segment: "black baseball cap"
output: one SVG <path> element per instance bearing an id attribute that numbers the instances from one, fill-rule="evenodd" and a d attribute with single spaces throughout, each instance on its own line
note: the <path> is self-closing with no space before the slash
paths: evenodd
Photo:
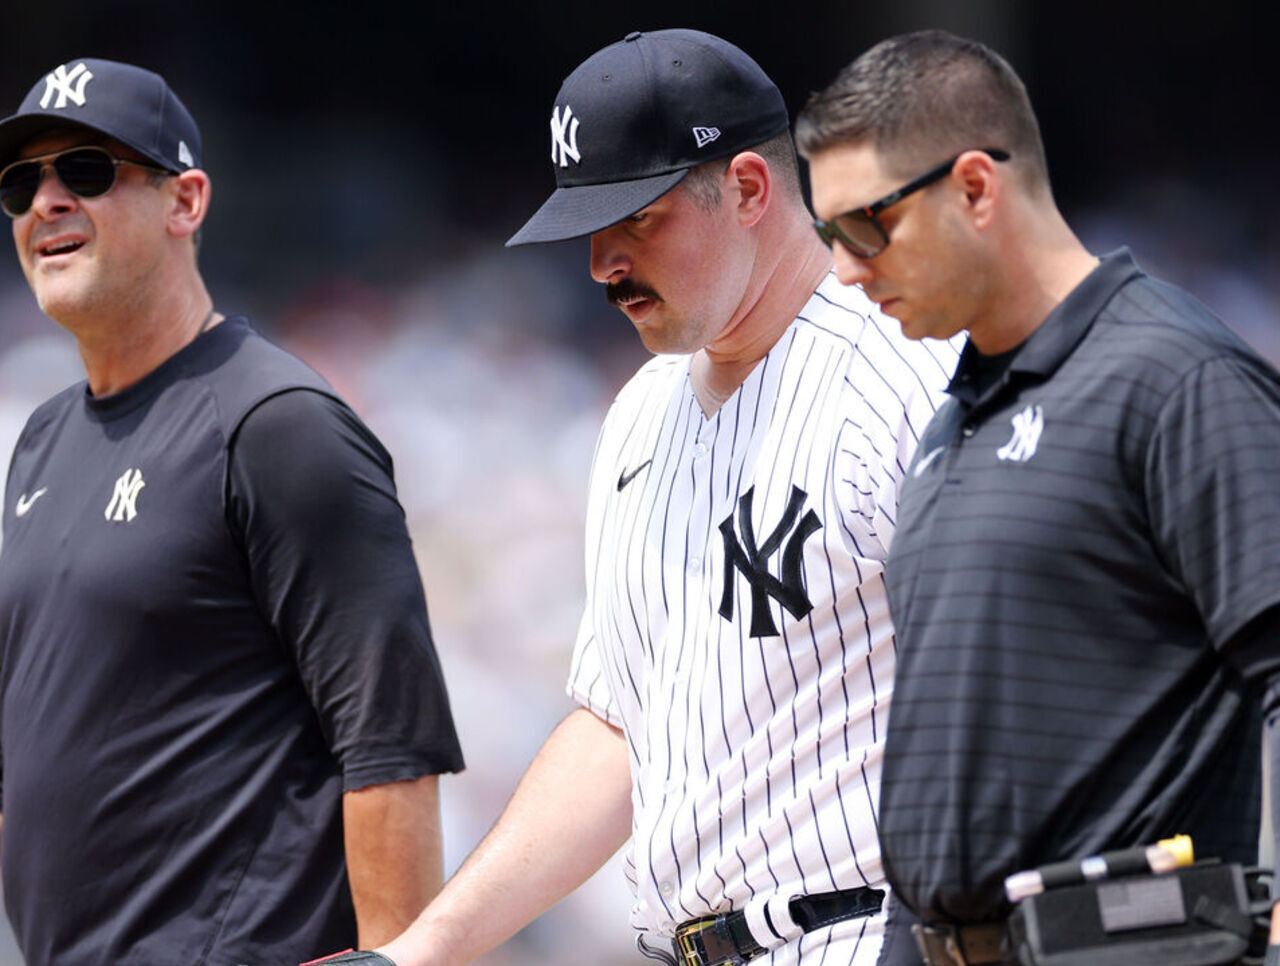
<path id="1" fill-rule="evenodd" d="M 593 54 L 568 76 L 557 95 L 551 118 L 551 157 L 558 188 L 520 230 L 505 243 L 509 246 L 569 239 L 597 232 L 644 208 L 678 183 L 692 167 L 751 148 L 789 129 L 789 118 L 781 93 L 757 63 L 740 49 L 717 36 L 690 29 L 670 29 L 635 33 Z"/>
<path id="2" fill-rule="evenodd" d="M 31 88 L 15 113 L 0 122 L 0 167 L 11 162 L 23 144 L 39 133 L 65 126 L 76 126 L 102 133 L 132 148 L 172 173 L 202 166 L 202 140 L 195 120 L 159 74 L 135 66 L 103 59 L 85 58 L 69 61 L 53 69 Z"/>

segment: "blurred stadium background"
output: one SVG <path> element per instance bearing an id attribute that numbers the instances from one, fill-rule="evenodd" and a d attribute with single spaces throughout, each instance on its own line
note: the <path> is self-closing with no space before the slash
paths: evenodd
<path id="1" fill-rule="evenodd" d="M 626 322 L 588 280 L 583 242 L 507 251 L 501 245 L 551 189 L 546 118 L 561 78 L 586 55 L 632 30 L 692 25 L 741 44 L 776 79 L 794 112 L 860 50 L 890 33 L 936 25 L 985 40 L 1006 55 L 1024 77 L 1040 114 L 1059 202 L 1085 241 L 1097 253 L 1127 243 L 1145 268 L 1191 289 L 1273 362 L 1280 361 L 1280 239 L 1274 169 L 1280 156 L 1270 102 L 1280 88 L 1271 40 L 1246 4 L 1184 5 L 1014 0 L 825 0 L 791 3 L 605 5 L 589 0 L 556 3 L 356 4 L 342 2 L 166 4 L 150 0 L 7 0 L 0 44 L 0 115 L 7 115 L 44 71 L 78 56 L 127 60 L 162 72 L 201 123 L 215 200 L 203 240 L 202 265 L 220 311 L 250 314 L 259 329 L 310 361 L 340 389 L 392 450 L 470 769 L 444 783 L 447 863 L 456 866 L 493 821 L 543 736 L 570 707 L 562 687 L 579 610 L 584 480 L 599 420 L 612 394 L 645 356 Z M 82 376 L 71 339 L 38 312 L 12 256 L 0 257 L 0 452 L 6 460 L 25 417 L 43 399 Z M 583 890 L 484 961 L 487 966 L 635 962 L 627 922 L 629 899 L 615 860 Z M 20 964 L 6 921 L 0 924 L 0 966 Z"/>

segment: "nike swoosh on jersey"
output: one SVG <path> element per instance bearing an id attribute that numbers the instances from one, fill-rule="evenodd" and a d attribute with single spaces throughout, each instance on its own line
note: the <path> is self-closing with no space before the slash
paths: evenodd
<path id="1" fill-rule="evenodd" d="M 624 470 L 620 475 L 617 484 L 617 490 L 620 492 L 644 469 L 652 462 L 651 458 L 643 462 L 629 473 Z"/>
<path id="2" fill-rule="evenodd" d="M 41 487 L 29 496 L 26 493 L 20 494 L 15 506 L 15 515 L 18 517 L 23 517 L 30 511 L 35 502 L 47 492 L 47 487 Z"/>

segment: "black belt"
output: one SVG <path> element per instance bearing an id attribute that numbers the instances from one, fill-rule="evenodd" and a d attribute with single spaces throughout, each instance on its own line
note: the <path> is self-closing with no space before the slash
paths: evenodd
<path id="1" fill-rule="evenodd" d="M 912 925 L 912 932 L 926 966 L 981 966 L 1006 962 L 1003 946 L 1004 924 L 996 922 L 964 925 L 948 924 Z"/>
<path id="2" fill-rule="evenodd" d="M 691 920 L 680 925 L 676 930 L 673 942 L 679 966 L 710 966 L 745 963 L 770 950 L 760 945 L 751 932 L 744 911 L 738 910 L 723 914 Z M 794 924 L 806 933 L 856 917 L 874 915 L 880 911 L 884 895 L 883 890 L 865 887 L 855 889 L 793 897 L 788 903 L 788 909 Z"/>

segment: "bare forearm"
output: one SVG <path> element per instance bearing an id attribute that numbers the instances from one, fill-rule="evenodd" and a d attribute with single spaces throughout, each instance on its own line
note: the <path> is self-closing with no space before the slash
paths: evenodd
<path id="1" fill-rule="evenodd" d="M 548 738 L 497 823 L 435 900 L 405 934 L 379 950 L 401 966 L 461 966 L 500 944 L 593 875 L 627 839 L 631 826 L 630 779 L 626 743 L 620 733 L 583 709 L 570 714 Z"/>
<path id="2" fill-rule="evenodd" d="M 385 942 L 402 932 L 441 889 L 443 874 L 440 812 L 437 776 L 428 776 L 415 780 L 375 785 L 343 794 L 344 833 L 348 872 L 356 915 L 360 947 L 369 948 Z"/>

